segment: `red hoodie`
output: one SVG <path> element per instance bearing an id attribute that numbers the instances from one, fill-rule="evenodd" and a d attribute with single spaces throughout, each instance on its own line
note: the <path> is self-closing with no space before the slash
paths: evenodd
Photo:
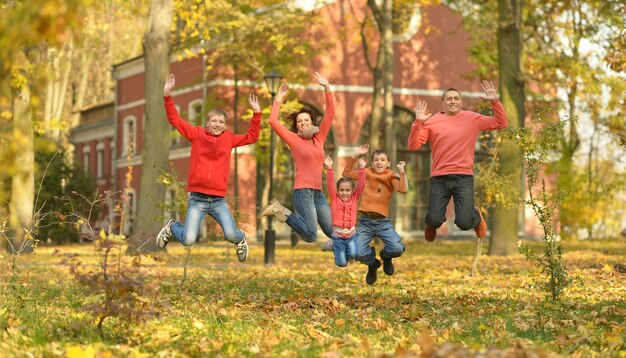
<path id="1" fill-rule="evenodd" d="M 180 117 L 171 95 L 163 98 L 169 123 L 176 128 L 186 138 L 191 142 L 190 168 L 187 183 L 187 192 L 197 192 L 209 195 L 225 197 L 227 191 L 230 168 L 230 156 L 233 148 L 254 143 L 258 140 L 260 131 L 261 113 L 254 113 L 248 132 L 244 135 L 239 135 L 226 130 L 218 136 L 211 135 L 203 126 L 193 126 Z"/>

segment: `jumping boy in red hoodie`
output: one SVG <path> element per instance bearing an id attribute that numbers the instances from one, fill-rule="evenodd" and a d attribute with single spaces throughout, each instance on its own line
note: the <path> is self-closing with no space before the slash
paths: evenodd
<path id="1" fill-rule="evenodd" d="M 204 126 L 193 126 L 181 118 L 178 113 L 171 95 L 171 91 L 175 84 L 175 77 L 170 73 L 164 86 L 164 101 L 169 123 L 191 142 L 190 170 L 187 181 L 187 189 L 189 193 L 188 208 L 184 225 L 170 219 L 157 236 L 156 242 L 160 248 L 164 248 L 172 237 L 176 238 L 180 243 L 186 246 L 192 245 L 196 240 L 201 223 L 205 215 L 209 215 L 215 219 L 222 229 L 226 240 L 234 244 L 239 261 L 245 261 L 248 255 L 248 248 L 245 234 L 237 228 L 225 198 L 228 182 L 230 167 L 230 155 L 233 148 L 254 143 L 259 139 L 261 116 L 259 104 L 255 95 L 250 93 L 248 101 L 254 113 L 248 132 L 244 135 L 239 135 L 225 129 L 228 115 L 223 111 L 216 109 L 209 112 Z"/>

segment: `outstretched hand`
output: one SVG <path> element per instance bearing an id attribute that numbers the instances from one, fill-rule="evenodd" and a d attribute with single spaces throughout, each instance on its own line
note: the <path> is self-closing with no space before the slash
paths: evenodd
<path id="1" fill-rule="evenodd" d="M 318 72 L 315 72 L 313 76 L 315 81 L 319 84 L 324 87 L 325 90 L 328 90 L 330 85 L 328 80 L 327 80 L 325 76 Z"/>
<path id="2" fill-rule="evenodd" d="M 397 165 L 397 166 L 399 173 L 405 173 L 405 167 L 406 163 L 404 161 L 400 161 Z"/>
<path id="3" fill-rule="evenodd" d="M 366 167 L 367 163 L 367 159 L 365 157 L 361 156 L 358 160 L 358 164 L 360 169 L 362 169 Z"/>
<path id="4" fill-rule="evenodd" d="M 286 82 L 283 82 L 280 87 L 278 92 L 276 95 L 275 100 L 282 103 L 288 92 L 288 86 Z"/>
<path id="5" fill-rule="evenodd" d="M 333 165 L 333 161 L 331 157 L 327 154 L 326 154 L 324 158 L 324 166 L 327 170 L 332 169 Z"/>
<path id="6" fill-rule="evenodd" d="M 354 155 L 355 157 L 364 155 L 365 154 L 369 151 L 369 145 L 367 144 L 363 144 L 365 145 L 362 145 L 356 149 Z"/>
<path id="7" fill-rule="evenodd" d="M 254 113 L 260 113 L 261 111 L 256 94 L 250 93 L 248 98 L 248 102 L 252 108 Z"/>
<path id="8" fill-rule="evenodd" d="M 175 85 L 175 77 L 173 73 L 170 73 L 167 78 L 163 89 L 164 93 L 163 91 L 164 98 L 165 97 L 171 96 L 171 91 Z"/>
<path id="9" fill-rule="evenodd" d="M 420 120 L 420 121 L 424 122 L 433 114 L 429 113 L 426 113 L 427 106 L 427 102 L 423 100 L 422 100 L 417 103 L 415 112 L 415 116 L 416 120 Z"/>
<path id="10" fill-rule="evenodd" d="M 480 84 L 482 88 L 485 92 L 485 96 L 481 96 L 481 98 L 491 101 L 497 100 L 498 99 L 498 95 L 496 90 L 495 87 L 492 82 L 484 80 Z"/>

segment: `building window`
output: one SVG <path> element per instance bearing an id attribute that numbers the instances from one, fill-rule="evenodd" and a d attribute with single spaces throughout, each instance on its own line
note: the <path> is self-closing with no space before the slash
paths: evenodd
<path id="1" fill-rule="evenodd" d="M 136 192 L 134 188 L 130 188 L 127 194 L 127 200 L 124 205 L 124 228 L 123 232 L 127 237 L 133 233 L 133 229 L 134 215 L 136 211 Z"/>
<path id="2" fill-rule="evenodd" d="M 193 125 L 203 125 L 202 121 L 203 119 L 203 112 L 202 110 L 203 102 L 201 99 L 197 99 L 191 102 L 190 103 L 188 108 L 189 114 L 189 123 Z"/>
<path id="3" fill-rule="evenodd" d="M 98 143 L 97 146 L 97 150 L 96 154 L 97 154 L 96 158 L 97 162 L 96 174 L 97 178 L 103 178 L 104 176 L 104 143 Z"/>
<path id="4" fill-rule="evenodd" d="M 181 135 L 179 131 L 175 128 L 171 127 L 172 128 L 170 132 L 170 145 L 171 147 L 175 147 L 179 145 L 181 141 Z M 176 109 L 179 114 L 182 118 L 181 110 L 181 108 L 179 105 L 175 105 Z"/>
<path id="5" fill-rule="evenodd" d="M 115 175 L 115 163 L 116 159 L 114 142 L 110 142 L 110 176 L 112 179 Z"/>
<path id="6" fill-rule="evenodd" d="M 123 145 L 122 150 L 122 156 L 130 155 L 134 155 L 136 151 L 136 137 L 137 139 L 136 131 L 137 133 L 136 124 L 136 119 L 134 116 L 130 116 L 123 119 L 123 136 L 122 141 Z"/>
<path id="7" fill-rule="evenodd" d="M 91 148 L 88 144 L 83 147 L 83 155 L 82 159 L 83 169 L 85 174 L 89 174 L 90 168 L 90 162 Z"/>

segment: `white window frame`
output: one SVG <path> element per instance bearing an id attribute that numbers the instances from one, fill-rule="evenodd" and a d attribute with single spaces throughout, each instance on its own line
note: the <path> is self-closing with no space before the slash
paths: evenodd
<path id="1" fill-rule="evenodd" d="M 87 144 L 83 146 L 82 150 L 83 158 L 82 156 L 83 169 L 85 174 L 89 174 L 91 158 L 90 159 L 91 152 L 91 148 L 90 144 Z"/>
<path id="2" fill-rule="evenodd" d="M 99 142 L 96 146 L 96 161 L 97 159 L 96 176 L 98 178 L 103 178 L 104 176 L 104 144 L 103 142 Z"/>
<path id="3" fill-rule="evenodd" d="M 136 117 L 131 115 L 124 118 L 123 120 L 122 147 L 122 156 L 128 155 L 129 144 L 129 139 L 130 135 L 129 130 L 130 125 L 132 122 L 132 130 L 133 128 L 132 138 L 135 148 L 135 155 L 137 146 L 137 122 Z"/>

